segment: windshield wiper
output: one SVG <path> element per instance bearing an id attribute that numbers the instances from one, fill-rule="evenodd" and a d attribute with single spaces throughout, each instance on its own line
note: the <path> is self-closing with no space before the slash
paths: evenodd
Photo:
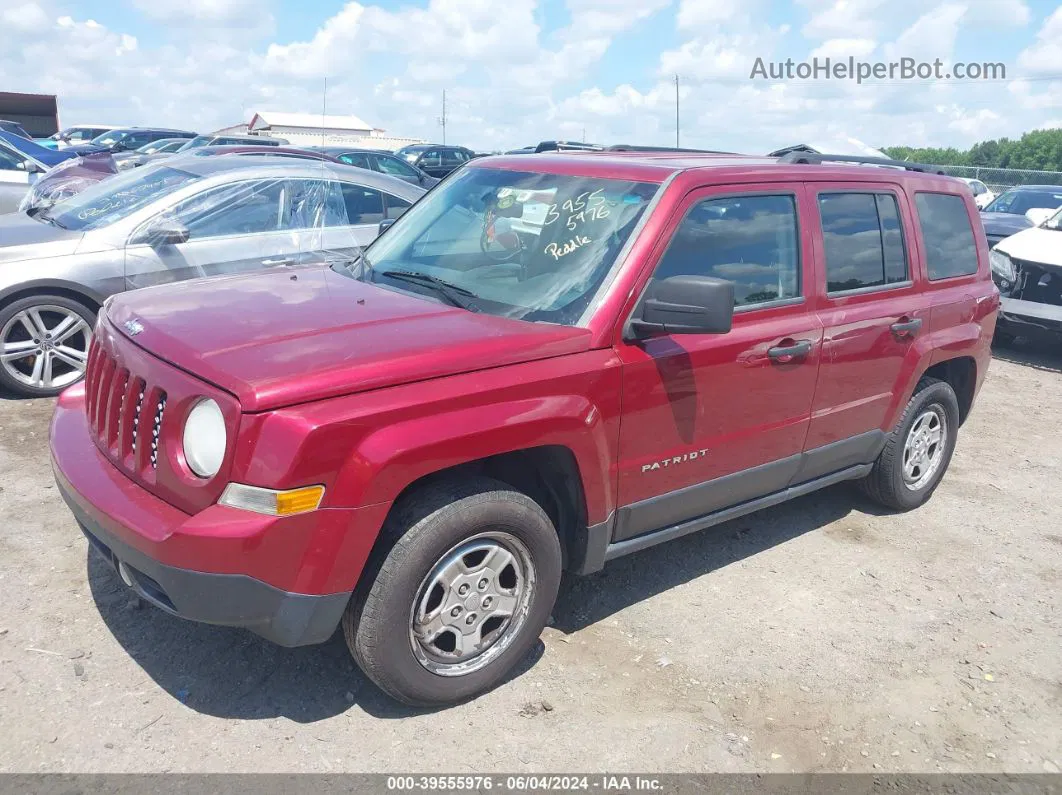
<path id="1" fill-rule="evenodd" d="M 400 281 L 404 281 L 429 287 L 446 300 L 450 305 L 474 312 L 479 312 L 480 308 L 467 298 L 475 298 L 475 294 L 466 289 L 450 283 L 428 274 L 403 270 L 387 270 L 377 272 L 381 275 Z"/>

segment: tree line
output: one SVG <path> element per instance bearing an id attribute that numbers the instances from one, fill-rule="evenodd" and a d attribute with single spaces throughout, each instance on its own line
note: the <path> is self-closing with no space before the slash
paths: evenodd
<path id="1" fill-rule="evenodd" d="M 946 165 L 1052 171 L 1062 171 L 1062 129 L 1045 129 L 1026 133 L 1016 140 L 1005 138 L 983 141 L 966 150 L 952 148 L 918 148 L 903 146 L 884 147 L 883 151 L 892 158 L 936 165 Z"/>

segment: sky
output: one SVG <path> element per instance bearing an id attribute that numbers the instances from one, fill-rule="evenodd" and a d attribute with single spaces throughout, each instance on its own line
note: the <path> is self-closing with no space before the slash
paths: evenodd
<path id="1" fill-rule="evenodd" d="M 245 121 L 257 110 L 321 113 L 353 114 L 394 135 L 440 141 L 443 90 L 447 98 L 446 141 L 489 152 L 554 139 L 675 145 L 675 74 L 679 83 L 680 145 L 760 154 L 790 144 L 857 139 L 870 145 L 969 146 L 977 141 L 1062 125 L 1062 4 L 1040 0 L 738 0 L 381 0 L 376 3 L 332 0 L 0 0 L 0 90 L 58 94 L 62 124 L 92 123 L 173 126 L 203 132 Z M 756 62 L 807 61 L 814 57 L 888 63 L 906 57 L 921 61 L 1004 63 L 1007 78 L 988 81 L 878 81 L 749 79 Z"/>

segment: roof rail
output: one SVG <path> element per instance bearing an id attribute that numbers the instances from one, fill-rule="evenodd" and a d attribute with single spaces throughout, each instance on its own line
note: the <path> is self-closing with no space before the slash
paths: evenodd
<path id="1" fill-rule="evenodd" d="M 605 147 L 604 151 L 613 152 L 658 152 L 695 153 L 724 154 L 728 155 L 737 153 L 722 151 L 659 146 L 650 146 L 623 144 L 618 144 Z"/>
<path id="2" fill-rule="evenodd" d="M 894 167 L 916 172 L 945 175 L 944 171 L 934 166 L 880 157 L 852 155 L 837 155 L 799 151 L 791 151 L 779 157 L 778 162 L 793 164 L 821 164 L 825 162 L 852 163 Z"/>

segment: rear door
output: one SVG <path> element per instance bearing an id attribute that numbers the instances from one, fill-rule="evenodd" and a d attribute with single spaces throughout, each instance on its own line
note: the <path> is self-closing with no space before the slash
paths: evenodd
<path id="1" fill-rule="evenodd" d="M 918 340 L 929 332 L 929 302 L 921 286 L 923 275 L 914 271 L 911 242 L 913 217 L 907 198 L 899 186 L 880 183 L 810 183 L 815 216 L 810 221 L 823 235 L 816 261 L 819 294 L 814 307 L 824 328 L 821 363 L 806 446 L 811 460 L 804 474 L 809 478 L 875 459 L 895 403 L 901 399 L 919 359 Z"/>
<path id="2" fill-rule="evenodd" d="M 796 183 L 715 187 L 691 192 L 671 222 L 654 257 L 652 279 L 691 274 L 722 278 L 735 283 L 735 313 L 732 330 L 726 334 L 669 335 L 636 342 L 621 341 L 616 348 L 624 366 L 618 485 L 620 511 L 613 540 L 623 540 L 784 489 L 798 469 L 809 422 L 823 332 L 817 315 L 809 310 L 807 296 L 813 292 L 813 270 L 805 266 L 814 258 L 810 234 L 801 234 L 808 212 L 804 187 Z"/>

